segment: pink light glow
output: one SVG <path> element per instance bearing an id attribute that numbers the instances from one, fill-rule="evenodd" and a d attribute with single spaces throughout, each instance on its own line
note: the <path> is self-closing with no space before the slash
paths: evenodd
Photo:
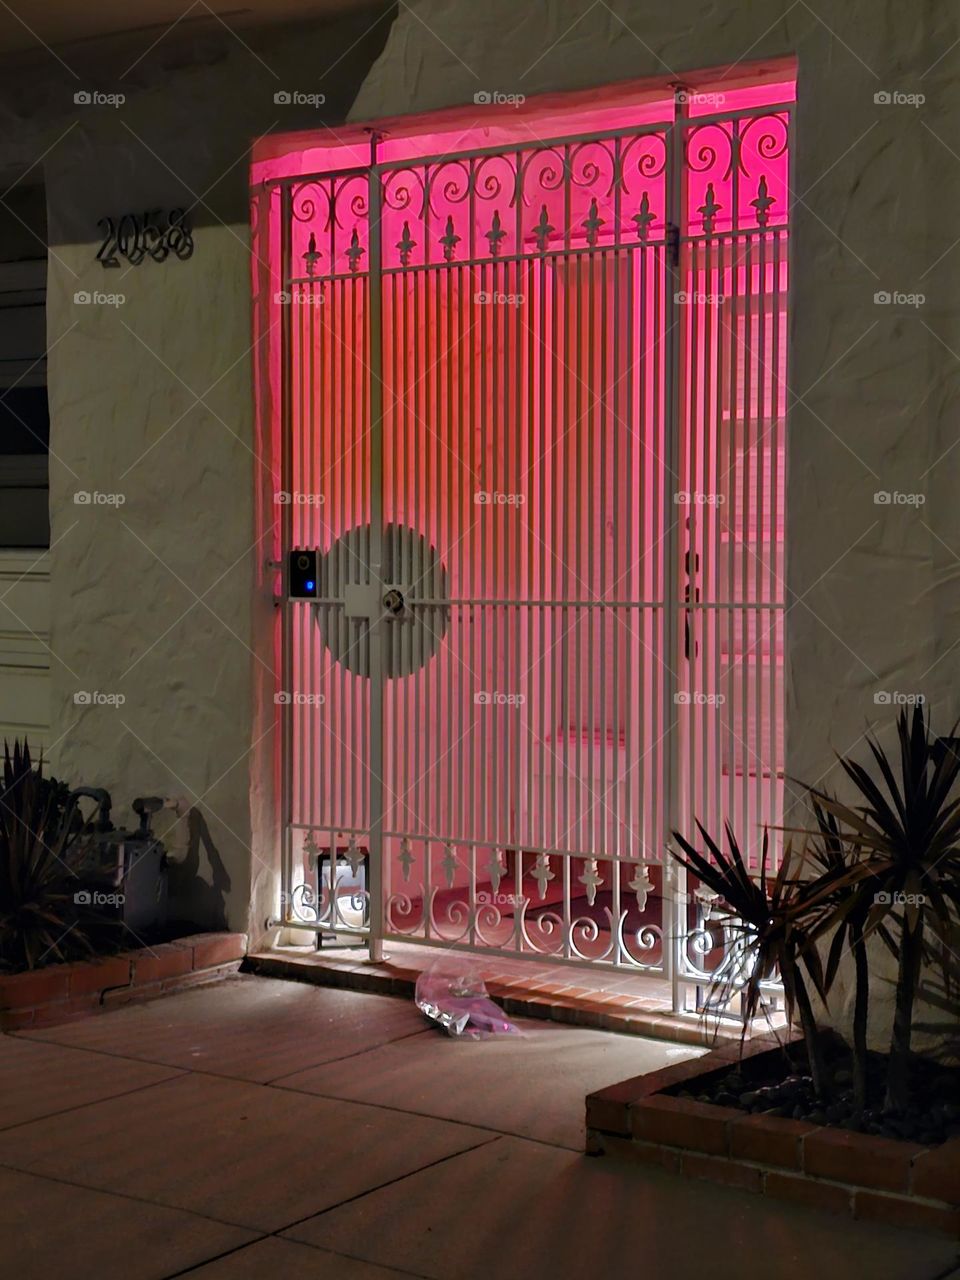
<path id="1" fill-rule="evenodd" d="M 354 126 L 332 137 L 270 141 L 256 157 L 255 294 L 260 357 L 257 397 L 264 456 L 280 488 L 312 497 L 291 509 L 291 543 L 327 553 L 326 587 L 335 595 L 369 556 L 373 402 L 381 399 L 385 561 L 395 582 L 417 582 L 423 628 L 407 668 L 399 629 L 384 701 L 385 831 L 415 833 L 417 899 L 391 918 L 401 932 L 436 890 L 463 897 L 495 850 L 515 850 L 526 882 L 540 848 L 567 854 L 575 884 L 588 866 L 579 854 L 660 862 L 667 828 L 665 730 L 675 716 L 679 811 L 715 827 L 729 819 L 756 855 L 761 824 L 780 820 L 783 782 L 783 623 L 789 118 L 794 83 L 781 77 L 750 87 L 701 82 L 682 120 L 662 86 L 530 103 L 474 123 L 485 108 L 389 123 L 377 150 L 381 207 L 380 364 L 372 371 L 369 135 Z M 296 606 L 290 665 L 308 702 L 293 707 L 292 823 L 331 832 L 369 829 L 370 684 L 357 625 Z M 672 156 L 683 154 L 679 266 L 672 277 L 666 231 Z M 677 449 L 669 469 L 667 331 L 678 344 Z M 275 296 L 293 290 L 285 380 Z M 392 891 L 408 883 L 398 835 L 387 835 Z M 477 688 L 522 693 L 523 703 L 476 709 Z M 283 266 L 280 179 L 302 179 L 289 185 L 288 267 Z M 625 862 L 602 891 L 618 903 L 636 863 Z M 666 670 L 674 668 L 689 701 L 666 705 Z M 678 600 L 677 652 L 666 652 L 669 600 Z M 680 492 L 693 496 L 680 508 L 675 562 L 666 559 Z M 281 479 L 282 431 L 289 430 L 289 472 Z M 558 883 L 541 885 L 541 905 L 563 896 Z M 459 849 L 455 871 L 442 869 L 445 845 Z M 513 495 L 516 501 L 477 503 L 477 493 Z"/>

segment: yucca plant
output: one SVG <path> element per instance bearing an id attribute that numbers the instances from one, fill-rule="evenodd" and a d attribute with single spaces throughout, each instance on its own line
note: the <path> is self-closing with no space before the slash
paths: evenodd
<path id="1" fill-rule="evenodd" d="M 79 883 L 73 866 L 84 838 L 63 806 L 61 788 L 42 777 L 42 763 L 34 769 L 27 744 L 14 743 L 13 751 L 4 743 L 3 786 L 0 796 L 0 969 L 19 970 L 91 954 L 94 948 L 79 918 L 74 898 Z"/>
<path id="2" fill-rule="evenodd" d="M 728 999 L 740 988 L 743 1031 L 763 1008 L 763 984 L 781 979 L 787 1016 L 792 1025 L 795 1012 L 799 1017 L 814 1090 L 821 1099 L 828 1093 L 828 1082 L 808 984 L 826 1003 L 827 993 L 824 971 L 812 936 L 828 909 L 831 897 L 849 871 L 834 870 L 812 882 L 797 877 L 799 861 L 788 844 L 776 873 L 768 877 L 769 835 L 764 831 L 759 876 L 750 874 L 730 824 L 724 824 L 729 853 L 725 853 L 700 822 L 695 822 L 706 851 L 702 852 L 676 830 L 673 837 L 682 852 L 673 852 L 678 861 L 719 896 L 718 908 L 734 941 L 714 975 L 714 985 L 722 1001 Z"/>
<path id="3" fill-rule="evenodd" d="M 810 791 L 814 801 L 837 820 L 836 833 L 861 864 L 858 893 L 865 895 L 864 939 L 876 932 L 898 962 L 898 974 L 884 1109 L 900 1113 L 909 1107 L 912 1028 L 916 996 L 925 960 L 936 962 L 948 984 L 952 971 L 950 946 L 955 942 L 960 911 L 960 798 L 957 794 L 960 757 L 953 749 L 939 750 L 920 705 L 910 715 L 903 709 L 897 719 L 898 761 L 892 760 L 873 735 L 866 739 L 881 779 L 877 782 L 863 765 L 847 757 L 838 758 L 858 796 L 849 806 L 817 788 Z M 864 903 L 851 911 L 862 912 Z"/>
<path id="4" fill-rule="evenodd" d="M 811 933 L 811 940 L 815 945 L 824 936 L 831 937 L 824 974 L 824 987 L 829 993 L 844 955 L 849 950 L 854 962 L 855 974 L 854 1010 L 852 1031 L 854 1102 L 859 1113 L 867 1106 L 867 1040 L 870 982 L 865 933 L 872 904 L 872 890 L 866 883 L 870 878 L 869 864 L 858 847 L 846 838 L 833 812 L 826 810 L 814 795 L 812 803 L 816 827 L 805 854 L 820 877 L 830 877 L 834 886 L 818 925 Z"/>

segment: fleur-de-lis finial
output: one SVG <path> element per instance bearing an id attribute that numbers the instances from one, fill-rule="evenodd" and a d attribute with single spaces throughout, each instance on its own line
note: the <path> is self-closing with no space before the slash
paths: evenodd
<path id="1" fill-rule="evenodd" d="M 542 252 L 547 249 L 549 238 L 555 229 L 548 221 L 546 203 L 541 206 L 540 219 L 533 229 L 535 235 L 538 250 Z"/>
<path id="2" fill-rule="evenodd" d="M 404 220 L 401 238 L 397 243 L 395 247 L 399 250 L 401 266 L 406 267 L 409 263 L 410 254 L 417 243 L 412 238 L 408 222 Z"/>
<path id="3" fill-rule="evenodd" d="M 453 260 L 456 247 L 461 238 L 455 231 L 452 215 L 448 215 L 444 233 L 440 240 L 440 244 L 443 246 L 444 258 L 448 262 Z"/>
<path id="4" fill-rule="evenodd" d="M 713 234 L 715 217 L 722 207 L 716 201 L 713 183 L 708 181 L 704 204 L 700 206 L 698 210 L 703 216 L 703 232 L 708 235 Z"/>
<path id="5" fill-rule="evenodd" d="M 492 256 L 496 257 L 499 253 L 500 243 L 505 237 L 507 233 L 502 228 L 499 212 L 495 210 L 490 230 L 484 233 L 490 245 L 490 251 Z"/>
<path id="6" fill-rule="evenodd" d="M 599 229 L 604 224 L 604 220 L 599 216 L 597 202 L 596 198 L 592 198 L 590 206 L 588 216 L 582 224 L 587 233 L 587 244 L 592 247 L 596 245 Z"/>
<path id="7" fill-rule="evenodd" d="M 311 232 L 309 236 L 308 246 L 307 250 L 303 253 L 302 257 L 306 265 L 307 274 L 313 276 L 317 262 L 321 256 L 317 249 L 315 233 Z"/>
<path id="8" fill-rule="evenodd" d="M 346 256 L 349 262 L 351 272 L 355 273 L 359 270 L 360 260 L 365 251 L 360 245 L 358 232 L 356 226 L 352 234 L 349 247 L 346 252 Z"/>
<path id="9" fill-rule="evenodd" d="M 648 193 L 644 191 L 641 198 L 638 212 L 631 216 L 637 227 L 638 236 L 641 241 L 646 241 L 649 230 L 649 224 L 655 220 L 655 214 L 650 211 Z"/>
<path id="10" fill-rule="evenodd" d="M 757 198 L 750 202 L 757 212 L 757 223 L 759 227 L 766 227 L 769 217 L 769 209 L 775 203 L 775 199 L 769 195 L 765 175 L 760 175 Z"/>

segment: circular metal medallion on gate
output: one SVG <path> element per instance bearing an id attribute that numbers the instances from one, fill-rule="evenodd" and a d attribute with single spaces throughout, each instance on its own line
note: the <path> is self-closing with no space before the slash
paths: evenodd
<path id="1" fill-rule="evenodd" d="M 371 525 L 356 526 L 339 537 L 318 559 L 318 595 L 336 599 L 337 603 L 312 605 L 318 629 L 331 656 L 353 674 L 370 677 L 369 628 L 372 616 L 383 616 L 392 624 L 387 628 L 383 673 L 386 679 L 409 675 L 422 668 L 436 653 L 448 630 L 450 615 L 448 574 L 437 550 L 423 534 L 410 527 L 392 523 L 385 525 L 381 542 L 381 565 L 375 580 L 371 568 Z M 369 585 L 370 613 L 351 613 L 344 604 L 352 592 Z"/>

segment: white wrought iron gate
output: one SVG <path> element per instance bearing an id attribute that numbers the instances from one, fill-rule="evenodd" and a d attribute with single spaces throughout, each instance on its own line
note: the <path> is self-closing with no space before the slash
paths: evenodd
<path id="1" fill-rule="evenodd" d="M 375 955 L 386 938 L 661 972 L 681 987 L 702 981 L 718 948 L 708 901 L 664 866 L 670 829 L 732 822 L 758 870 L 762 826 L 780 820 L 783 782 L 784 424 L 786 407 L 789 103 L 693 115 L 680 94 L 674 117 L 650 124 L 449 154 L 380 159 L 373 136 L 371 165 L 278 180 L 282 343 L 281 432 L 285 550 L 318 553 L 311 597 L 287 601 L 283 647 L 284 919 L 291 925 L 366 936 Z"/>

